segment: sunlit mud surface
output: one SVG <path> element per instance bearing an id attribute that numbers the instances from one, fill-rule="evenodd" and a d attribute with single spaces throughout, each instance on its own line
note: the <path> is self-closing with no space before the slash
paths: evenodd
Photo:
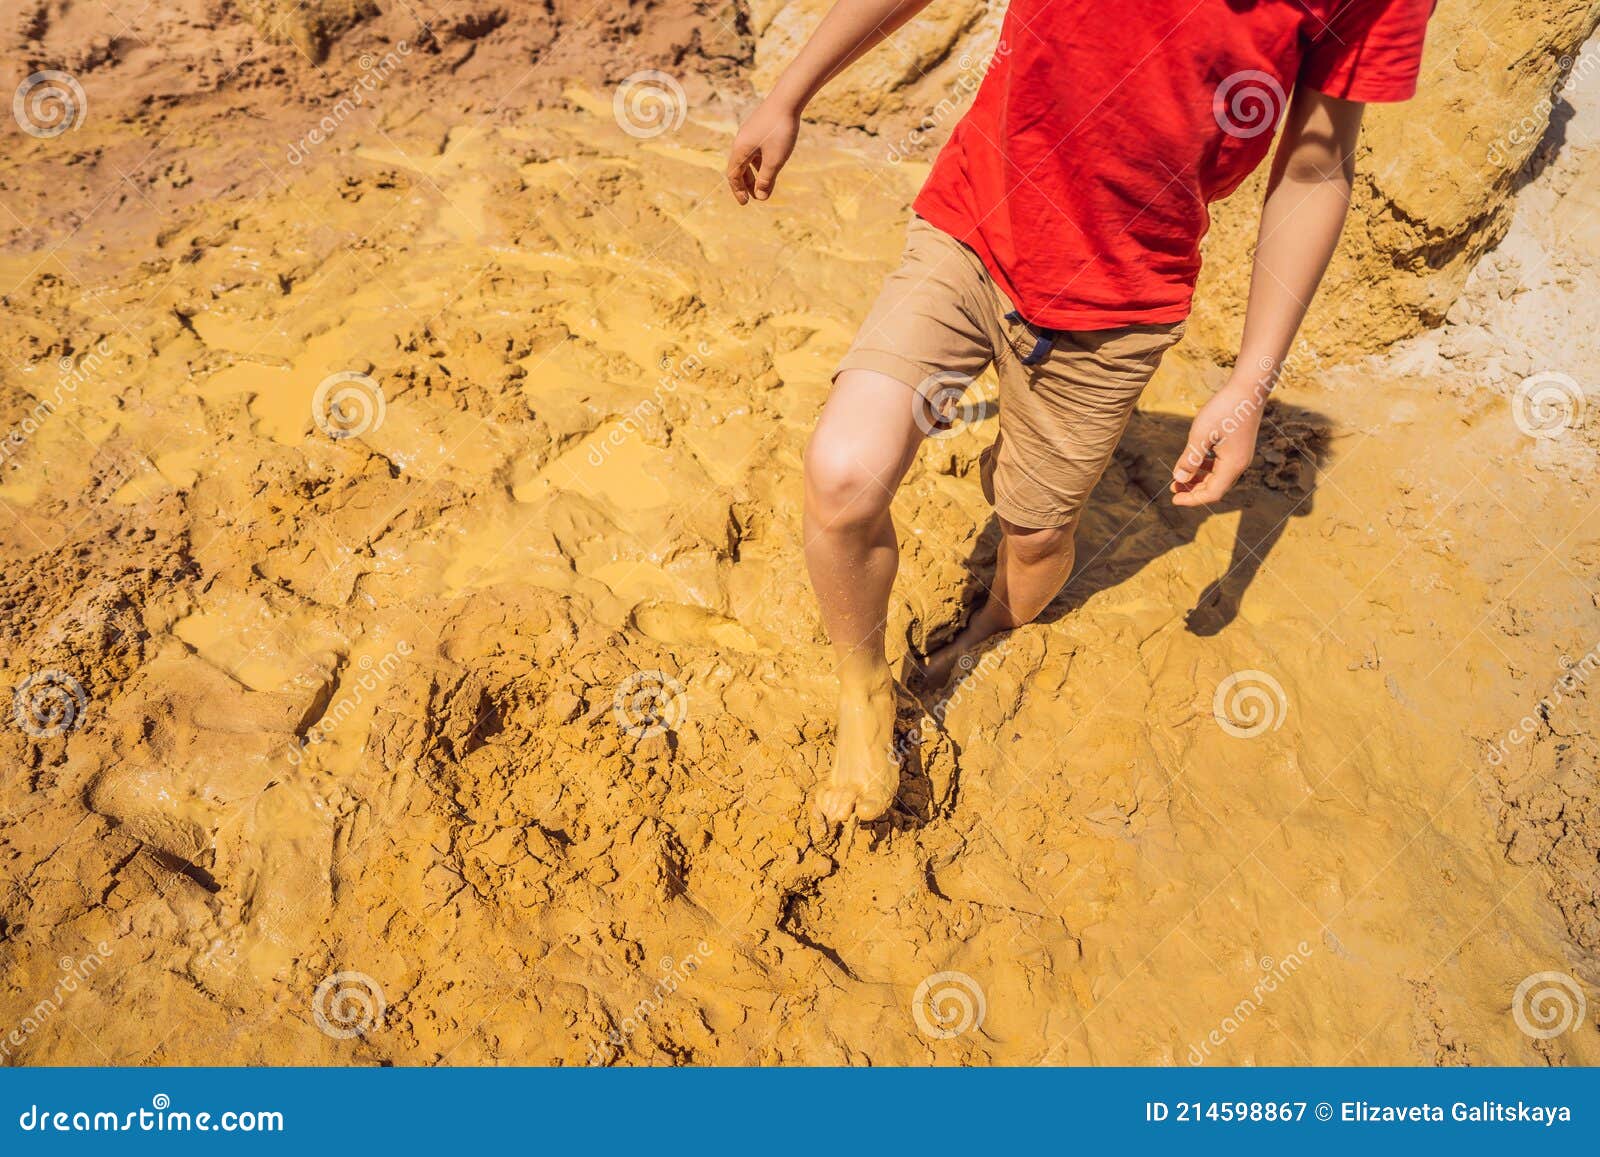
<path id="1" fill-rule="evenodd" d="M 831 662 L 800 564 L 800 454 L 835 363 L 896 255 L 920 169 L 809 141 L 771 206 L 740 211 L 720 184 L 727 124 L 698 119 L 649 140 L 619 128 L 609 91 L 572 90 L 564 103 L 520 121 L 418 112 L 350 123 L 300 166 L 282 159 L 294 116 L 268 147 L 230 139 L 226 103 L 172 121 L 189 156 L 164 193 L 122 185 L 104 158 L 144 153 L 117 123 L 86 124 L 72 143 L 102 160 L 82 190 L 34 150 L 0 164 L 21 221 L 4 253 L 0 422 L 26 433 L 0 471 L 4 685 L 36 677 L 0 741 L 0 1027 L 19 1026 L 7 1063 L 1600 1063 L 1595 1006 L 1551 1036 L 1523 980 L 1547 971 L 1592 994 L 1600 981 L 1596 787 L 1600 540 L 1595 403 L 1529 412 L 1518 385 L 1536 372 L 1593 382 L 1600 259 L 1600 172 L 1586 106 L 1446 327 L 1361 366 L 1299 358 L 1271 413 L 1258 465 L 1219 509 L 1179 512 L 1161 496 L 1195 406 L 1222 378 L 1218 368 L 1175 355 L 1155 381 L 1084 522 L 1078 573 L 1048 613 L 989 652 L 944 703 L 902 701 L 903 788 L 891 817 L 832 841 L 807 825 L 804 801 L 831 758 Z M 982 593 L 996 538 L 975 471 L 996 419 L 977 396 L 961 430 L 927 444 L 895 507 L 906 555 L 889 628 L 896 656 L 951 634 Z"/>

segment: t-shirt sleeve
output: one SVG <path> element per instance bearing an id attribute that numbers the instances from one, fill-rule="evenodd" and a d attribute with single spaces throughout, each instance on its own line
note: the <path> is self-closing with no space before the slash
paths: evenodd
<path id="1" fill-rule="evenodd" d="M 1303 58 L 1298 83 L 1335 98 L 1364 102 L 1405 101 L 1415 94 L 1427 23 L 1435 7 L 1435 0 L 1338 0 L 1336 10 L 1312 40 Z"/>

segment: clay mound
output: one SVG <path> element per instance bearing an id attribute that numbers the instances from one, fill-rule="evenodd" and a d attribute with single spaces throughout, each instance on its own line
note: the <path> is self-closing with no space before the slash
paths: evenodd
<path id="1" fill-rule="evenodd" d="M 227 10 L 193 0 L 160 5 L 129 33 L 94 6 L 72 7 L 37 0 L 13 17 L 8 44 L 34 68 L 63 68 L 92 77 L 88 96 L 98 109 L 135 118 L 196 92 L 227 91 L 266 111 L 287 102 L 308 108 L 361 98 L 344 77 L 417 91 L 448 83 L 463 107 L 496 119 L 523 116 L 558 99 L 567 84 L 613 85 L 651 70 L 663 71 L 690 104 L 716 120 L 730 118 L 767 87 L 828 6 L 823 0 L 681 0 L 589 6 L 575 0 L 534 7 L 475 0 L 468 4 L 384 4 L 374 0 L 238 0 Z M 1551 123 L 1560 86 L 1591 68 L 1579 50 L 1600 19 L 1597 0 L 1563 0 L 1557 6 L 1522 0 L 1497 15 L 1492 37 L 1479 30 L 1476 12 L 1446 6 L 1434 15 L 1419 96 L 1407 105 L 1374 107 L 1367 118 L 1356 203 L 1344 241 L 1304 333 L 1304 356 L 1343 356 L 1376 350 L 1442 320 L 1476 262 L 1504 234 L 1514 185 Z M 893 163 L 932 157 L 972 97 L 999 34 L 1000 12 L 980 0 L 937 0 L 900 32 L 895 47 L 870 54 L 835 81 L 809 111 L 818 124 L 869 130 L 871 153 Z M 1225 362 L 1236 347 L 1263 173 L 1217 211 L 1190 341 Z"/>

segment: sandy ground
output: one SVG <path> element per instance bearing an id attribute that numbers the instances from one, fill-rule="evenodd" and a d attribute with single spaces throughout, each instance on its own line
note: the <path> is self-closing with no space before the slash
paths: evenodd
<path id="1" fill-rule="evenodd" d="M 1594 301 L 1600 290 L 1600 85 L 1571 92 L 1563 142 L 1523 190 L 1511 237 L 1483 263 L 1448 325 L 1364 365 L 1332 367 L 1303 351 L 1272 410 L 1259 464 L 1219 509 L 1183 513 L 1159 497 L 1191 414 L 1222 371 L 1179 355 L 1164 366 L 1085 519 L 1078 572 L 1044 619 L 993 648 L 944 701 L 902 704 L 903 786 L 892 816 L 833 843 L 805 826 L 802 803 L 830 757 L 830 661 L 800 565 L 799 456 L 834 364 L 894 258 L 921 169 L 813 138 L 767 209 L 738 211 L 719 186 L 728 122 L 715 108 L 652 123 L 597 85 L 521 118 L 399 101 L 351 116 L 297 162 L 290 151 L 323 112 L 218 93 L 164 110 L 158 132 L 92 118 L 69 136 L 76 167 L 45 163 L 47 141 L 0 162 L 12 230 L 0 258 L 0 424 L 22 436 L 0 445 L 0 674 L 17 695 L 0 743 L 0 1050 L 7 1063 L 1597 1063 L 1600 969 L 1595 709 L 1600 621 Z M 898 650 L 948 636 L 981 594 L 995 542 L 974 469 L 995 422 L 981 381 L 958 431 L 928 444 L 895 506 L 906 551 L 890 632 Z"/>

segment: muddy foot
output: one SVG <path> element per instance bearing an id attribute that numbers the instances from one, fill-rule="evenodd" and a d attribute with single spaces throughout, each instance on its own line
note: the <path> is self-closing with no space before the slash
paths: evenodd
<path id="1" fill-rule="evenodd" d="M 896 705 L 894 681 L 887 666 L 861 681 L 847 680 L 842 684 L 834 766 L 830 780 L 817 794 L 816 809 L 826 823 L 833 826 L 853 817 L 862 822 L 874 820 L 886 812 L 894 800 L 899 784 L 900 765 L 893 746 Z"/>
<path id="2" fill-rule="evenodd" d="M 987 605 L 976 613 L 955 639 L 932 654 L 917 667 L 911 677 L 912 689 L 923 696 L 943 689 L 958 672 L 965 673 L 975 666 L 985 645 L 1005 628 L 990 613 Z"/>

